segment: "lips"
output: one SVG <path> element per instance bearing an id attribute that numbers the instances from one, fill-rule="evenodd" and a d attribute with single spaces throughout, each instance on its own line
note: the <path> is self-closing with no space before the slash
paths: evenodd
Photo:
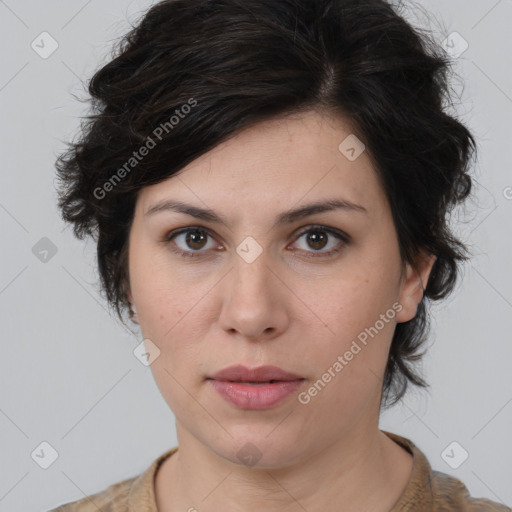
<path id="1" fill-rule="evenodd" d="M 275 366 L 263 366 L 251 369 L 240 365 L 236 365 L 224 369 L 207 378 L 210 386 L 216 391 L 229 403 L 240 409 L 251 410 L 263 410 L 275 407 L 300 388 L 306 382 L 304 378 Z"/>
<path id="2" fill-rule="evenodd" d="M 263 383 L 271 383 L 281 381 L 290 381 L 303 380 L 303 377 L 286 371 L 276 366 L 268 365 L 251 369 L 241 365 L 234 365 L 226 368 L 212 375 L 209 379 L 221 381 L 238 382 L 257 385 Z"/>

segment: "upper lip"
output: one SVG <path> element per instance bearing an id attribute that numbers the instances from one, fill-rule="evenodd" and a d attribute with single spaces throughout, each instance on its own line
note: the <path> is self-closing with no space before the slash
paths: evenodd
<path id="1" fill-rule="evenodd" d="M 234 365 L 223 369 L 211 376 L 210 379 L 227 381 L 250 382 L 267 382 L 271 380 L 282 381 L 288 381 L 302 379 L 302 377 L 284 370 L 276 366 L 268 365 L 258 367 L 250 369 L 242 365 Z"/>

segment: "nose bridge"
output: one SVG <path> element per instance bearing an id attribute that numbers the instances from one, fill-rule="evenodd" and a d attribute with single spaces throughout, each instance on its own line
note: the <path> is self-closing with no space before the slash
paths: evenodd
<path id="1" fill-rule="evenodd" d="M 269 259 L 269 252 L 251 237 L 247 237 L 236 248 L 233 260 L 233 267 L 226 285 L 223 290 L 223 296 L 220 317 L 220 323 L 225 330 L 231 331 L 235 330 L 244 337 L 250 339 L 258 339 L 265 333 L 273 332 L 275 334 L 284 327 L 280 324 L 285 318 L 277 305 L 283 302 L 276 299 L 279 293 L 277 287 L 282 286 L 272 273 L 272 263 Z"/>
<path id="2" fill-rule="evenodd" d="M 242 293 L 266 295 L 266 287 L 271 286 L 269 277 L 270 271 L 268 267 L 271 263 L 269 260 L 269 250 L 264 248 L 257 240 L 248 235 L 236 248 L 236 254 L 234 260 L 234 274 L 233 276 L 235 288 Z"/>

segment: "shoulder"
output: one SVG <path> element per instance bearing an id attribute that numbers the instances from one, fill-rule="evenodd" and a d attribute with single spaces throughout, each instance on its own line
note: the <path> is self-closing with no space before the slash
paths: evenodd
<path id="1" fill-rule="evenodd" d="M 143 510 L 150 512 L 157 512 L 154 490 L 154 478 L 161 464 L 170 456 L 178 450 L 177 446 L 170 449 L 156 458 L 145 471 L 137 476 L 131 477 L 111 485 L 102 491 L 78 500 L 61 505 L 47 512 L 136 512 Z"/>
<path id="2" fill-rule="evenodd" d="M 64 504 L 48 512 L 98 512 L 99 509 L 102 512 L 111 512 L 124 511 L 128 510 L 127 504 L 129 493 L 133 483 L 137 477 L 133 477 L 111 485 L 102 491 L 78 500 Z"/>
<path id="3" fill-rule="evenodd" d="M 432 487 L 434 503 L 434 510 L 441 512 L 512 512 L 512 509 L 502 504 L 487 499 L 471 497 L 467 488 L 461 481 L 454 477 L 439 471 L 433 470 L 431 474 L 432 476 Z"/>
<path id="4" fill-rule="evenodd" d="M 505 505 L 487 499 L 471 497 L 467 488 L 460 480 L 445 473 L 433 469 L 424 453 L 410 440 L 399 435 L 383 431 L 390 438 L 412 454 L 413 458 L 413 469 L 408 483 L 404 492 L 391 512 L 512 512 L 512 509 Z"/>

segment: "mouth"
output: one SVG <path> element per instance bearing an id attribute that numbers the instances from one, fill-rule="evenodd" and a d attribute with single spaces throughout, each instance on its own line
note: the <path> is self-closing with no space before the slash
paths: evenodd
<path id="1" fill-rule="evenodd" d="M 281 381 L 272 380 L 267 382 L 235 381 L 208 379 L 208 381 L 212 387 L 219 395 L 231 405 L 240 409 L 251 410 L 261 410 L 270 409 L 276 406 L 297 391 L 302 385 L 305 379 L 301 379 Z"/>
<path id="2" fill-rule="evenodd" d="M 278 382 L 282 382 L 304 380 L 301 376 L 290 372 L 276 366 L 268 365 L 257 367 L 251 369 L 241 365 L 236 365 L 225 368 L 207 378 L 210 379 L 228 382 L 243 383 L 252 385 L 271 384 Z"/>
<path id="3" fill-rule="evenodd" d="M 263 381 L 254 381 L 256 382 L 246 381 L 229 380 L 225 382 L 227 382 L 238 383 L 251 385 L 255 385 L 272 384 L 278 382 L 288 382 L 286 381 L 277 380 Z"/>
<path id="4" fill-rule="evenodd" d="M 264 366 L 252 369 L 238 365 L 226 368 L 207 378 L 214 390 L 218 392 L 228 403 L 238 408 L 248 410 L 260 410 L 269 409 L 276 406 L 301 387 L 306 379 L 300 376 L 284 370 L 276 366 Z"/>
<path id="5" fill-rule="evenodd" d="M 305 380 L 301 378 L 299 379 L 278 380 L 260 381 L 249 381 L 235 380 L 217 379 L 207 378 L 207 380 L 217 380 L 230 383 L 244 384 L 253 385 L 265 385 L 283 382 L 291 382 L 301 380 Z"/>

